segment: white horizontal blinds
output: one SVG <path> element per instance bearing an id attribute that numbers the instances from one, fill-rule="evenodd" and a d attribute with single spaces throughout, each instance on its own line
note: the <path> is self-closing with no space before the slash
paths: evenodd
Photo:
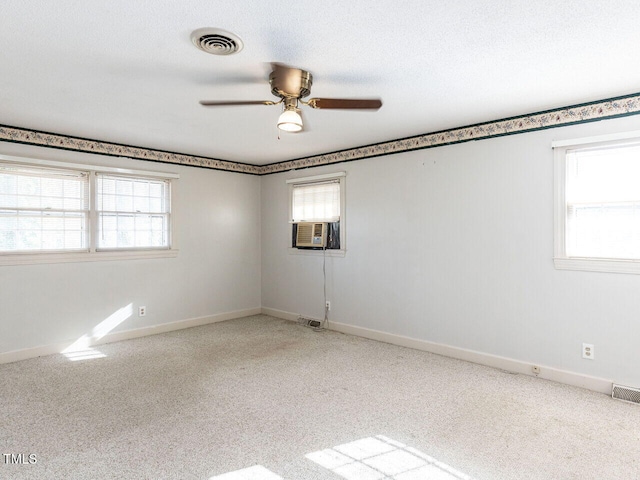
<path id="1" fill-rule="evenodd" d="M 566 249 L 568 257 L 587 257 L 629 259 L 640 259 L 640 145 L 631 145 L 574 150 L 567 152 L 566 193 L 567 220 L 566 235 Z"/>
<path id="2" fill-rule="evenodd" d="M 50 168 L 25 166 L 7 163 L 0 163 L 0 252 L 79 251 L 88 250 L 89 180 L 89 176 L 87 172 Z"/>
<path id="3" fill-rule="evenodd" d="M 340 183 L 338 179 L 330 181 L 293 185 L 292 207 L 293 222 L 310 221 L 334 222 L 340 220 Z"/>
<path id="4" fill-rule="evenodd" d="M 97 206 L 98 222 L 97 249 L 170 248 L 170 180 L 97 174 Z"/>

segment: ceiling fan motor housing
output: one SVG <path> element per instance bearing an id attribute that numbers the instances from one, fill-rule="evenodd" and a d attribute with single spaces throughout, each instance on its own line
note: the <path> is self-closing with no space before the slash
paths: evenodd
<path id="1" fill-rule="evenodd" d="M 292 69 L 290 68 L 284 76 L 281 69 L 271 72 L 269 79 L 272 95 L 283 98 L 304 98 L 310 94 L 313 79 L 311 74 L 307 71 L 299 69 Z"/>

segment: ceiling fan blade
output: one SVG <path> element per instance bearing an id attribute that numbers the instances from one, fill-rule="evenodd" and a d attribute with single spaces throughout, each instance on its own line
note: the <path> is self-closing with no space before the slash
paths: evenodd
<path id="1" fill-rule="evenodd" d="M 317 98 L 313 98 L 305 103 L 313 108 L 320 109 L 363 109 L 378 110 L 382 105 L 382 101 L 379 99 L 339 99 Z"/>
<path id="2" fill-rule="evenodd" d="M 254 105 L 274 105 L 280 102 L 266 101 L 200 101 L 199 103 L 204 106 L 233 106 Z"/>

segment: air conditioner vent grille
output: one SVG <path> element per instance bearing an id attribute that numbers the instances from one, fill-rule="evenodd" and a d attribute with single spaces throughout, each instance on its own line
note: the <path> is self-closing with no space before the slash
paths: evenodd
<path id="1" fill-rule="evenodd" d="M 297 224 L 297 229 L 295 246 L 299 248 L 301 247 L 305 248 L 309 247 L 316 248 L 323 248 L 326 246 L 327 230 L 327 223 L 301 222 Z"/>
<path id="2" fill-rule="evenodd" d="M 298 227 L 298 242 L 299 244 L 308 243 L 312 243 L 312 238 L 313 234 L 312 230 L 309 225 L 304 224 L 300 224 Z"/>
<path id="3" fill-rule="evenodd" d="M 614 384 L 612 391 L 612 397 L 631 403 L 640 404 L 640 389 Z"/>

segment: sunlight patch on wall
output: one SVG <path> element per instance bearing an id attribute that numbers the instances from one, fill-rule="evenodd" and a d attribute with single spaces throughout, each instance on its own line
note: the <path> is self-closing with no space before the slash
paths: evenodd
<path id="1" fill-rule="evenodd" d="M 127 319 L 132 316 L 133 311 L 131 303 L 126 306 L 118 310 L 97 325 L 93 328 L 91 334 L 85 334 L 61 352 L 65 357 L 72 361 L 100 358 L 106 357 L 105 354 L 90 347 Z"/>
<path id="2" fill-rule="evenodd" d="M 94 327 L 92 331 L 92 340 L 94 341 L 99 340 L 128 318 L 132 316 L 133 311 L 131 303 L 126 306 L 118 310 L 111 315 L 99 324 Z"/>

